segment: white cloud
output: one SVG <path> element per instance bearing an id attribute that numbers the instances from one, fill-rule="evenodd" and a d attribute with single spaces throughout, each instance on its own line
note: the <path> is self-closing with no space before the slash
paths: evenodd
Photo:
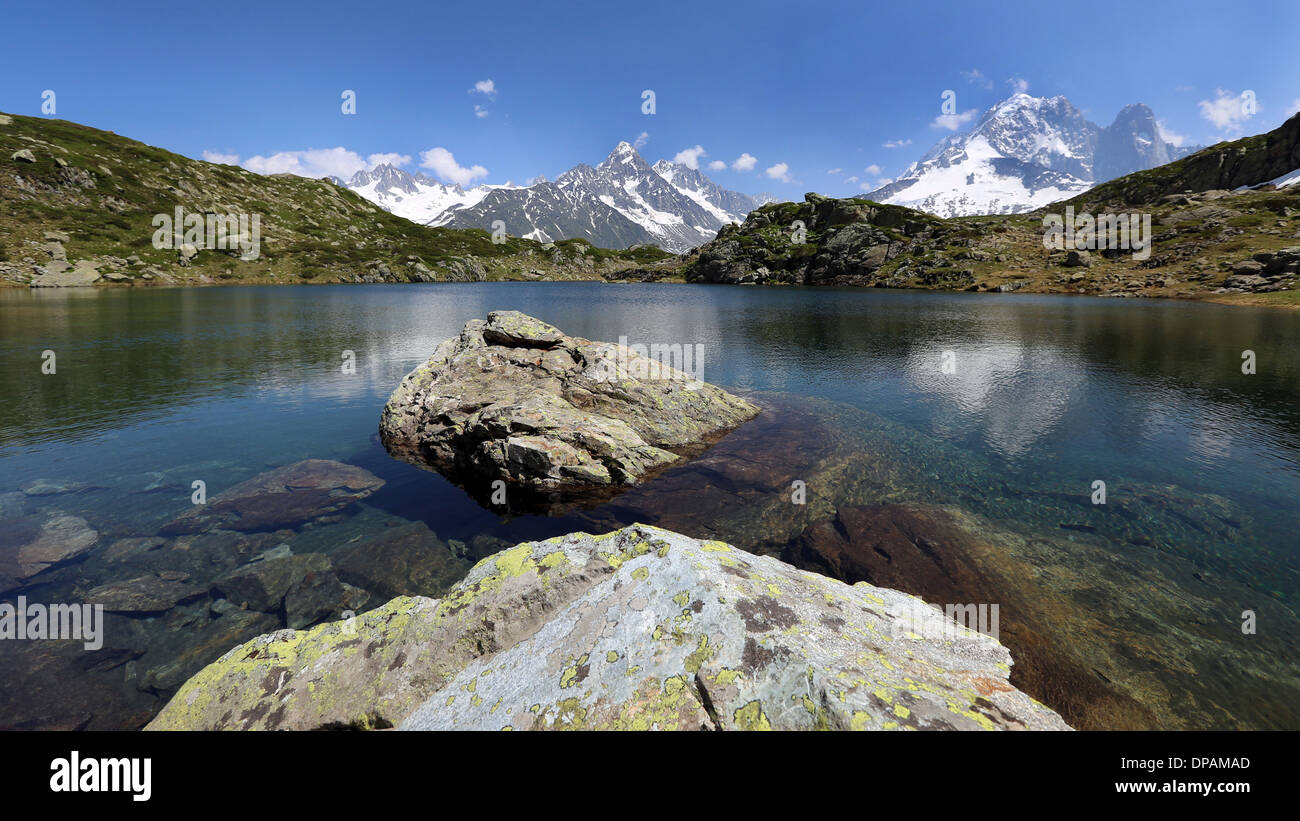
<path id="1" fill-rule="evenodd" d="M 466 168 L 457 164 L 452 153 L 443 147 L 436 147 L 420 153 L 421 167 L 430 169 L 443 181 L 462 185 L 467 185 L 478 178 L 487 176 L 488 170 L 479 164 Z"/>
<path id="2" fill-rule="evenodd" d="M 888 141 L 882 144 L 883 148 L 890 149 L 908 146 L 912 143 L 912 139 L 904 139 L 902 140 L 894 140 Z"/>
<path id="3" fill-rule="evenodd" d="M 634 148 L 638 150 L 642 148 L 648 141 L 648 132 L 642 131 L 636 138 L 633 143 Z"/>
<path id="4" fill-rule="evenodd" d="M 1202 117 L 1221 130 L 1232 131 L 1239 131 L 1243 122 L 1251 117 L 1255 112 L 1247 101 L 1254 103 L 1254 94 L 1248 91 L 1238 95 L 1222 89 L 1217 89 L 1214 100 L 1203 100 L 1198 102 Z"/>
<path id="5" fill-rule="evenodd" d="M 746 152 L 740 155 L 732 164 L 733 170 L 740 171 L 749 171 L 755 168 L 757 161 L 756 157 Z"/>
<path id="6" fill-rule="evenodd" d="M 288 173 L 310 178 L 333 176 L 346 180 L 361 170 L 370 170 L 385 163 L 397 166 L 405 165 L 411 162 L 411 156 L 397 153 L 373 153 L 364 158 L 356 152 L 340 147 L 329 149 L 314 149 L 281 152 L 268 156 L 251 156 L 241 164 L 237 156 L 205 151 L 203 158 L 211 162 L 223 162 L 227 164 L 240 164 L 245 168 L 260 174 Z"/>
<path id="7" fill-rule="evenodd" d="M 718 160 L 714 160 L 709 163 L 708 168 L 712 171 L 721 171 L 726 169 L 727 165 L 724 161 Z"/>
<path id="8" fill-rule="evenodd" d="M 477 118 L 486 118 L 490 114 L 489 110 L 485 109 L 480 105 L 476 104 L 474 107 L 474 113 Z"/>
<path id="9" fill-rule="evenodd" d="M 260 174 L 288 173 L 313 178 L 335 176 L 346 180 L 357 172 L 367 167 L 367 163 L 359 154 L 341 147 L 328 149 L 310 149 L 302 151 L 285 151 L 266 157 L 260 155 L 251 157 L 244 161 L 243 167 Z"/>
<path id="10" fill-rule="evenodd" d="M 473 88 L 469 89 L 468 93 L 482 93 L 490 99 L 495 99 L 497 92 L 494 81 L 489 79 L 476 82 Z"/>
<path id="11" fill-rule="evenodd" d="M 1286 116 L 1289 118 L 1300 112 L 1300 98 L 1295 98 L 1286 111 Z"/>
<path id="12" fill-rule="evenodd" d="M 857 183 L 860 179 L 856 176 L 851 176 L 846 178 L 844 182 L 847 183 Z"/>
<path id="13" fill-rule="evenodd" d="M 878 176 L 882 173 L 882 169 L 877 164 L 871 164 L 864 169 L 867 174 Z"/>
<path id="14" fill-rule="evenodd" d="M 239 164 L 239 154 L 227 154 L 206 150 L 202 151 L 202 158 L 207 162 L 219 164 L 235 165 Z"/>
<path id="15" fill-rule="evenodd" d="M 1011 87 L 1014 93 L 1026 93 L 1030 85 L 1028 81 L 1022 78 L 1016 77 L 1011 77 L 1006 81 Z"/>
<path id="16" fill-rule="evenodd" d="M 1168 128 L 1163 120 L 1157 120 L 1157 126 L 1160 136 L 1164 141 L 1180 148 L 1186 142 L 1187 138 L 1168 129 Z"/>
<path id="17" fill-rule="evenodd" d="M 930 123 L 930 127 L 955 131 L 961 126 L 971 121 L 977 113 L 975 109 L 971 109 L 957 114 L 944 114 L 937 117 Z"/>
<path id="18" fill-rule="evenodd" d="M 842 168 L 833 168 L 835 169 L 830 169 L 825 173 L 832 175 L 834 175 L 842 173 Z"/>
<path id="19" fill-rule="evenodd" d="M 788 172 L 789 168 L 787 163 L 782 162 L 765 169 L 765 175 L 772 179 L 787 183 L 793 182 Z"/>
<path id="20" fill-rule="evenodd" d="M 684 165 L 691 169 L 698 170 L 700 157 L 707 155 L 705 151 L 699 144 L 694 147 L 682 150 L 675 155 L 674 161 Z"/>
<path id="21" fill-rule="evenodd" d="M 367 161 L 368 167 L 372 169 L 382 164 L 388 164 L 396 166 L 401 166 L 410 163 L 412 159 L 410 155 L 404 155 L 396 153 L 376 153 L 368 156 Z"/>
<path id="22" fill-rule="evenodd" d="M 969 71 L 960 71 L 961 75 L 969 83 L 980 86 L 985 89 L 992 89 L 993 82 L 984 75 L 977 69 L 973 69 Z"/>

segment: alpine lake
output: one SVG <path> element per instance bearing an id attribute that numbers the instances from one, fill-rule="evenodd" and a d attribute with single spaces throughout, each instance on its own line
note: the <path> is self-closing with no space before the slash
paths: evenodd
<path id="1" fill-rule="evenodd" d="M 261 633 L 341 619 L 401 595 L 440 596 L 478 560 L 514 544 L 581 530 L 598 534 L 638 521 L 776 556 L 808 570 L 904 590 L 937 605 L 998 605 L 1000 639 L 1015 659 L 1011 681 L 1081 729 L 1300 729 L 1300 313 L 1177 301 L 873 290 L 574 283 L 482 283 L 417 285 L 0 290 L 0 602 L 105 604 L 101 644 L 12 636 L 0 643 L 0 728 L 142 728 L 186 679 L 233 647 Z M 605 501 L 552 516 L 510 514 L 481 503 L 443 477 L 391 458 L 377 438 L 380 410 L 401 379 L 469 320 L 499 309 L 516 309 L 589 340 L 692 346 L 698 377 L 757 402 L 764 411 L 701 455 Z M 296 494 L 293 509 L 267 509 L 250 500 L 242 528 L 176 526 L 197 500 L 294 465 L 295 480 L 328 492 Z M 370 477 L 363 493 L 351 473 Z"/>

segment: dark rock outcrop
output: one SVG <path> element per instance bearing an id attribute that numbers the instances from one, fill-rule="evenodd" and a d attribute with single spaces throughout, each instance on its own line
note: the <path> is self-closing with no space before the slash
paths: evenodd
<path id="1" fill-rule="evenodd" d="M 802 203 L 768 204 L 750 213 L 743 226 L 725 226 L 715 239 L 700 248 L 698 255 L 683 271 L 687 281 L 731 284 L 878 285 L 877 271 L 883 263 L 912 248 L 911 242 L 942 222 L 919 211 L 857 199 L 836 199 L 809 192 Z"/>

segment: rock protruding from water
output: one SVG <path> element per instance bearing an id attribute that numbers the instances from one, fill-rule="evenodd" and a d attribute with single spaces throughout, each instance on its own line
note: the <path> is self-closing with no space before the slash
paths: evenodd
<path id="1" fill-rule="evenodd" d="M 993 637 L 958 627 L 937 608 L 907 594 L 862 583 L 849 585 L 714 541 L 701 541 L 655 527 L 636 525 L 599 537 L 581 533 L 518 545 L 482 561 L 441 600 L 405 596 L 353 619 L 264 635 L 232 650 L 184 684 L 149 729 L 285 729 L 399 727 L 403 729 L 1069 729 L 1059 716 L 1009 684 L 1011 656 Z"/>
<path id="2" fill-rule="evenodd" d="M 407 375 L 388 401 L 381 418 L 380 436 L 392 456 L 439 471 L 497 509 L 554 512 L 577 503 L 602 499 L 685 456 L 694 455 L 759 412 L 757 406 L 697 379 L 700 364 L 695 346 L 680 341 L 648 357 L 627 346 L 570 337 L 550 325 L 516 311 L 494 311 L 484 320 L 470 320 L 458 336 L 441 343 L 430 360 Z M 687 353 L 694 353 L 692 376 L 665 360 L 687 365 Z M 491 485 L 504 479 L 507 490 L 504 504 Z"/>

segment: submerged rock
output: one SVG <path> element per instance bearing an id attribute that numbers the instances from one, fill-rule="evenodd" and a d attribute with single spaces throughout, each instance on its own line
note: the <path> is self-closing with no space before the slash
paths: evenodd
<path id="1" fill-rule="evenodd" d="M 6 584 L 5 577 L 20 580 L 28 579 L 52 567 L 81 556 L 97 542 L 99 534 L 80 517 L 61 514 L 46 517 L 28 516 L 0 522 L 0 590 L 8 589 L 13 583 Z"/>
<path id="2" fill-rule="evenodd" d="M 373 538 L 342 549 L 334 556 L 339 576 L 342 580 L 372 592 L 382 601 L 404 595 L 439 595 L 465 576 L 471 565 L 452 552 L 451 546 L 442 544 L 424 522 L 413 522 L 406 526 L 391 528 Z"/>
<path id="3" fill-rule="evenodd" d="M 311 572 L 287 591 L 284 599 L 285 621 L 289 628 L 301 629 L 325 620 L 331 620 L 350 612 L 354 613 L 364 608 L 372 596 L 369 592 L 341 581 L 333 570 L 322 572 Z"/>
<path id="4" fill-rule="evenodd" d="M 605 498 L 685 456 L 694 455 L 759 412 L 757 406 L 627 347 L 566 336 L 555 327 L 515 311 L 494 311 L 486 320 L 470 320 L 458 336 L 441 343 L 430 360 L 407 375 L 385 406 L 380 423 L 381 440 L 394 457 L 443 473 L 481 499 L 491 499 L 491 482 L 503 479 L 509 487 L 505 504 L 510 510 L 550 512 L 581 501 Z"/>
<path id="5" fill-rule="evenodd" d="M 95 488 L 84 483 L 67 480 L 56 480 L 42 479 L 27 483 L 22 488 L 22 492 L 27 496 L 51 496 L 78 493 Z"/>
<path id="6" fill-rule="evenodd" d="M 91 590 L 86 596 L 87 604 L 102 605 L 106 611 L 122 613 L 145 613 L 169 610 L 180 602 L 202 595 L 206 591 L 190 582 L 187 574 L 164 572 L 127 580 L 107 583 Z"/>
<path id="7" fill-rule="evenodd" d="M 261 474 L 236 485 L 173 520 L 159 532 L 163 535 L 194 534 L 218 528 L 244 532 L 269 531 L 292 528 L 341 512 L 357 501 L 367 497 L 384 485 L 383 481 L 364 469 L 332 460 L 308 459 Z"/>
<path id="8" fill-rule="evenodd" d="M 905 589 L 934 603 L 997 603 L 1000 607 L 1000 639 L 1016 656 L 1010 682 L 1058 711 L 1071 726 L 1082 730 L 1295 729 L 1300 723 L 1300 669 L 1295 660 L 1300 623 L 1292 609 L 1241 586 L 1229 576 L 1212 573 L 1169 551 L 1061 530 L 1061 535 L 1024 530 L 949 505 L 883 503 L 840 507 L 833 516 L 810 526 L 781 553 L 786 562 L 843 580 Z M 1240 619 L 1244 601 L 1275 629 L 1244 636 Z M 1216 508 L 1212 496 L 1195 503 L 1174 508 L 1211 518 Z"/>
<path id="9" fill-rule="evenodd" d="M 17 492 L 0 493 L 0 520 L 18 518 L 25 515 L 28 507 L 25 494 Z"/>
<path id="10" fill-rule="evenodd" d="M 277 612 L 283 607 L 286 594 L 310 575 L 332 572 L 329 558 L 321 553 L 300 554 L 255 561 L 232 570 L 215 581 L 213 588 L 216 594 L 240 605 L 264 612 Z"/>
<path id="11" fill-rule="evenodd" d="M 180 612 L 175 619 L 167 619 L 166 628 L 153 630 L 144 635 L 146 651 L 137 661 L 138 675 L 137 687 L 145 691 L 170 695 L 187 680 L 202 669 L 208 661 L 219 655 L 232 644 L 277 628 L 280 621 L 274 616 L 256 611 L 232 609 L 216 618 L 196 619 L 189 623 Z"/>
<path id="12" fill-rule="evenodd" d="M 916 597 L 863 583 L 852 586 L 714 541 L 701 541 L 650 526 L 636 525 L 600 537 L 581 533 L 516 546 L 482 561 L 441 600 L 405 596 L 354 619 L 264 635 L 236 648 L 186 682 L 148 729 L 282 729 L 400 727 L 404 729 L 901 729 L 1069 729 L 1059 716 L 1008 684 L 1011 656 L 994 638 L 959 627 Z"/>

